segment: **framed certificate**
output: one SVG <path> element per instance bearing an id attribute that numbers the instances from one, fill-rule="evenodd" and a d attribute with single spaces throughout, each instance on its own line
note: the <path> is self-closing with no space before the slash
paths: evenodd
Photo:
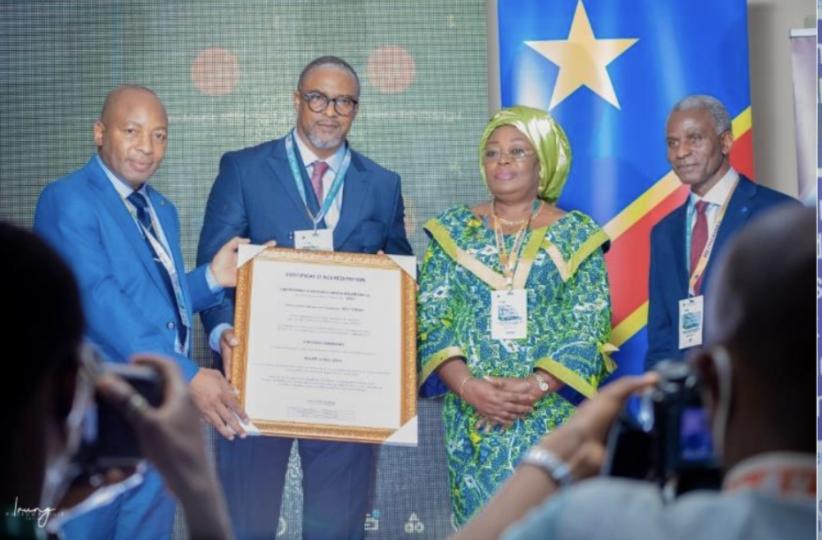
<path id="1" fill-rule="evenodd" d="M 411 257 L 299 250 L 258 246 L 240 246 L 238 282 L 235 305 L 235 332 L 241 344 L 235 348 L 231 366 L 231 382 L 238 388 L 240 401 L 260 434 L 305 438 L 407 445 L 416 445 L 416 303 L 415 259 Z"/>

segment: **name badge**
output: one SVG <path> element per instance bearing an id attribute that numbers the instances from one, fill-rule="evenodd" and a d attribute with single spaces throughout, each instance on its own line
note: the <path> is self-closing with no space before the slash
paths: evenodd
<path id="1" fill-rule="evenodd" d="M 294 243 L 296 249 L 312 250 L 319 251 L 334 251 L 333 246 L 333 231 L 330 229 L 317 229 L 315 230 L 300 230 L 294 232 Z"/>
<path id="2" fill-rule="evenodd" d="M 695 346 L 701 345 L 703 341 L 703 314 L 704 296 L 700 295 L 680 300 L 679 303 L 679 348 L 683 349 Z"/>
<path id="3" fill-rule="evenodd" d="M 523 289 L 512 289 L 514 290 L 492 291 L 491 296 L 491 337 L 498 340 L 513 339 L 522 339 L 527 337 L 527 291 Z"/>

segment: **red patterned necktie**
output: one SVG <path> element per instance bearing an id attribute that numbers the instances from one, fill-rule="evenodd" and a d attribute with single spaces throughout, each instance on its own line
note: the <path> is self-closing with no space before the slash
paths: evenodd
<path id="1" fill-rule="evenodd" d="M 314 161 L 312 173 L 310 180 L 318 201 L 318 205 L 322 207 L 323 197 L 323 186 L 322 179 L 329 166 L 326 162 L 320 161 Z"/>
<path id="2" fill-rule="evenodd" d="M 707 242 L 708 238 L 708 226 L 706 212 L 709 203 L 703 201 L 699 201 L 695 203 L 696 219 L 693 227 L 691 239 L 690 264 L 690 273 L 693 274 Z M 694 293 L 698 293 L 700 288 L 702 279 L 700 278 L 695 286 Z"/>

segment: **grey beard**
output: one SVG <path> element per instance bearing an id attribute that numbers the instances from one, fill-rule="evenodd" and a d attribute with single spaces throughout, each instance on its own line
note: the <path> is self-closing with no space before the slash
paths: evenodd
<path id="1" fill-rule="evenodd" d="M 342 138 L 338 137 L 335 137 L 327 139 L 323 139 L 317 136 L 313 132 L 309 132 L 307 136 L 312 145 L 316 148 L 321 149 L 326 149 L 338 147 L 342 143 Z"/>

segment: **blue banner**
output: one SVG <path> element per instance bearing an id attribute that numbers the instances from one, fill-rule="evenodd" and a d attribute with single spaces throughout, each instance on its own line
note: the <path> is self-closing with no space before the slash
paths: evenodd
<path id="1" fill-rule="evenodd" d="M 614 341 L 623 350 L 615 356 L 622 372 L 640 372 L 645 349 L 644 327 L 647 316 L 648 237 L 650 228 L 683 200 L 684 192 L 666 160 L 665 125 L 670 108 L 687 94 L 711 94 L 725 103 L 734 121 L 735 142 L 732 158 L 733 166 L 753 177 L 748 62 L 747 11 L 746 0 L 695 0 L 688 2 L 665 0 L 572 0 L 499 0 L 496 8 L 499 97 L 501 107 L 522 104 L 549 110 L 567 131 L 574 157 L 568 183 L 558 205 L 564 209 L 579 209 L 591 215 L 612 238 L 612 251 L 607 255 L 614 310 Z"/>

